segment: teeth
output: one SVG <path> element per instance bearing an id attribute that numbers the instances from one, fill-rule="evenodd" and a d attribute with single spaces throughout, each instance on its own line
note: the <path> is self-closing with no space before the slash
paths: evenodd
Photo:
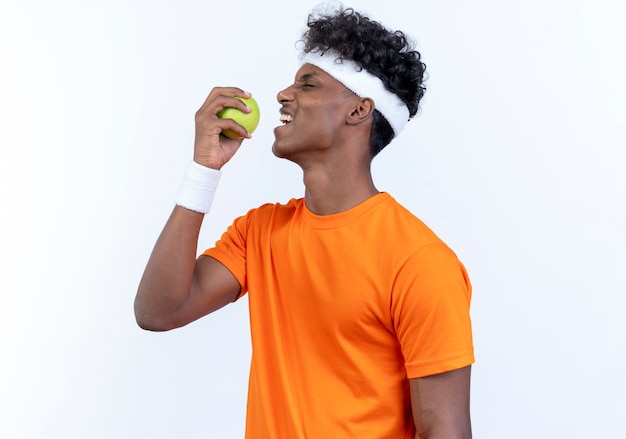
<path id="1" fill-rule="evenodd" d="M 289 114 L 282 114 L 280 118 L 280 121 L 284 124 L 286 124 L 292 121 L 293 119 L 293 117 Z"/>

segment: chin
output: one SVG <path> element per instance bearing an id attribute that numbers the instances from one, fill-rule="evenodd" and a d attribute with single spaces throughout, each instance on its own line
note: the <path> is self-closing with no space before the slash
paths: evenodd
<path id="1" fill-rule="evenodd" d="M 275 142 L 273 146 L 272 147 L 272 153 L 273 153 L 275 157 L 293 162 L 293 163 L 297 163 L 294 155 L 284 148 L 282 148 Z"/>
<path id="2" fill-rule="evenodd" d="M 281 154 L 280 148 L 278 147 L 276 142 L 275 141 L 272 147 L 272 152 L 275 156 L 279 158 L 283 158 Z"/>
<path id="3" fill-rule="evenodd" d="M 272 152 L 276 157 L 281 158 L 287 158 L 288 153 L 288 149 L 284 143 L 280 141 L 276 136 L 275 140 L 272 146 Z"/>

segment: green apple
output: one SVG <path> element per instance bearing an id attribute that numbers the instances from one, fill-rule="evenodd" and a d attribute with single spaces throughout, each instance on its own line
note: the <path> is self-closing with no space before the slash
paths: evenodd
<path id="1" fill-rule="evenodd" d="M 217 113 L 217 117 L 224 119 L 231 119 L 244 127 L 250 134 L 255 130 L 259 123 L 260 117 L 260 113 L 258 104 L 252 97 L 246 98 L 236 97 L 246 104 L 252 111 L 249 113 L 245 113 L 239 110 L 239 109 L 227 107 Z M 242 137 L 239 134 L 231 130 L 224 130 L 221 134 L 231 139 L 237 139 Z"/>

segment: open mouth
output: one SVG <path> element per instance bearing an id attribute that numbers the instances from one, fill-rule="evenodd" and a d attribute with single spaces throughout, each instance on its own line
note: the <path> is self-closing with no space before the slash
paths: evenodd
<path id="1" fill-rule="evenodd" d="M 282 114 L 280 118 L 280 122 L 284 124 L 282 125 L 285 125 L 291 122 L 293 119 L 292 115 L 288 114 Z"/>

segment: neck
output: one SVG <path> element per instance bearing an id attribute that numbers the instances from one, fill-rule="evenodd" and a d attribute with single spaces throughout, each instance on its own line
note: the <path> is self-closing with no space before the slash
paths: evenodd
<path id="1" fill-rule="evenodd" d="M 349 167 L 345 163 L 337 162 L 341 164 L 330 166 L 318 166 L 307 168 L 303 166 L 305 190 L 305 199 L 307 207 L 310 211 L 318 215 L 328 215 L 343 212 L 361 203 L 379 192 L 374 185 L 370 171 L 369 162 L 365 165 Z"/>

